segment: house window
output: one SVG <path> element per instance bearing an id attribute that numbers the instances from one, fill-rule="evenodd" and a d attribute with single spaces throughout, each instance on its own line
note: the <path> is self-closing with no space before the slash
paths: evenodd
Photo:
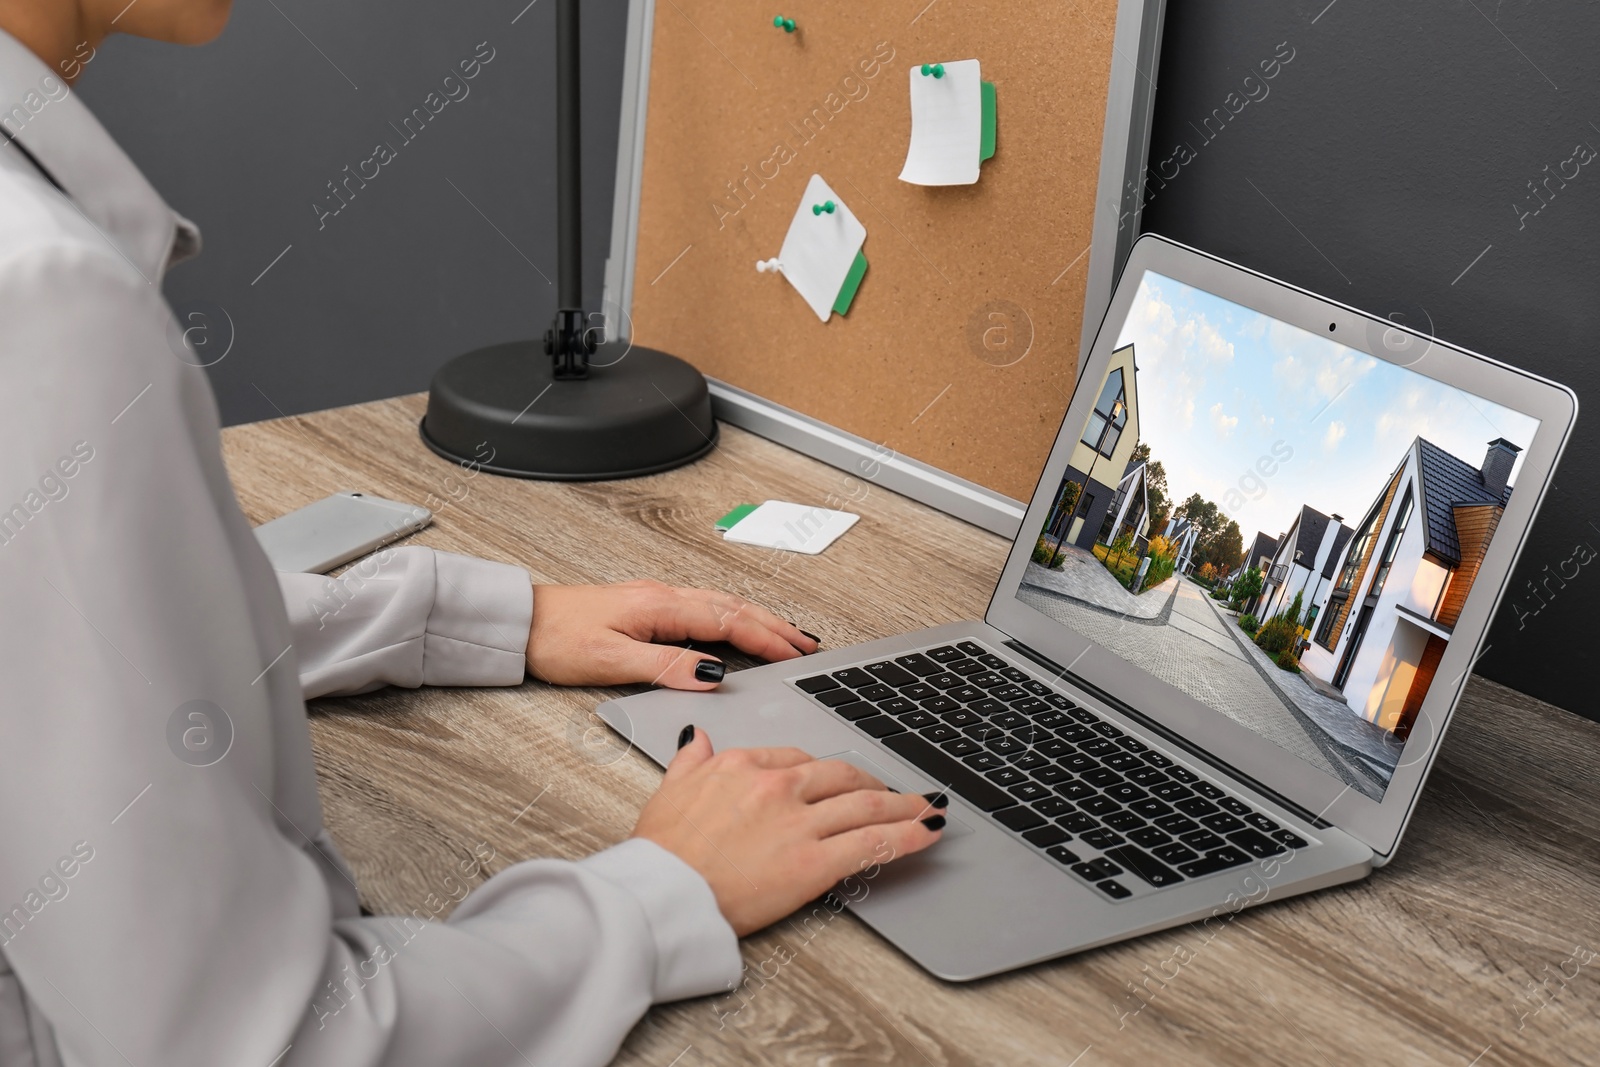
<path id="1" fill-rule="evenodd" d="M 1369 589 L 1369 596 L 1379 596 L 1382 591 L 1397 552 L 1400 541 L 1405 533 L 1412 510 L 1413 498 L 1411 488 L 1408 486 L 1396 518 L 1393 523 L 1378 569 Z"/>
<path id="2" fill-rule="evenodd" d="M 1109 374 L 1081 440 L 1103 456 L 1110 457 L 1114 451 L 1127 420 L 1127 411 L 1122 368 L 1114 368 Z"/>
<path id="3" fill-rule="evenodd" d="M 1331 651 L 1330 640 L 1333 625 L 1338 616 L 1338 608 L 1343 598 L 1331 602 L 1329 614 L 1323 617 L 1321 625 L 1317 632 L 1315 638 L 1318 644 Z"/>
<path id="4" fill-rule="evenodd" d="M 1309 633 L 1311 631 L 1319 612 L 1320 606 L 1312 604 L 1309 609 L 1304 620 L 1303 625 Z"/>
<path id="5" fill-rule="evenodd" d="M 1381 504 L 1375 507 L 1366 518 L 1360 531 L 1352 541 L 1338 582 L 1335 588 L 1336 593 L 1348 594 L 1353 586 L 1361 566 L 1370 548 L 1381 509 Z"/>

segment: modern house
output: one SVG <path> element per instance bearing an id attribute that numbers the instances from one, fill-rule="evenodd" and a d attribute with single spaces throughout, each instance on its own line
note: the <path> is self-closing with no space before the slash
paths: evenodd
<path id="1" fill-rule="evenodd" d="M 1137 500 L 1140 505 L 1139 523 L 1147 521 L 1148 512 L 1143 481 L 1143 466 L 1130 463 L 1139 437 L 1138 401 L 1134 345 L 1128 345 L 1114 352 L 1098 389 L 1095 407 L 1073 452 L 1045 530 L 1048 537 L 1091 550 L 1110 520 L 1117 528 L 1127 524 L 1127 512 Z M 1137 494 L 1129 481 L 1137 466 Z"/>
<path id="2" fill-rule="evenodd" d="M 1327 603 L 1301 661 L 1302 669 L 1342 690 L 1354 712 L 1403 738 L 1407 735 L 1435 674 L 1513 487 L 1508 484 L 1520 447 L 1500 437 L 1490 442 L 1481 465 L 1475 467 L 1420 437 L 1413 440 L 1349 543 Z"/>
<path id="3" fill-rule="evenodd" d="M 1281 539 L 1272 537 L 1258 531 L 1254 540 L 1240 568 L 1240 572 L 1254 568 L 1260 570 L 1264 579 L 1263 590 L 1243 605 L 1243 613 L 1260 615 L 1257 610 L 1269 592 L 1265 580 L 1271 569 L 1271 563 Z"/>
<path id="4" fill-rule="evenodd" d="M 1180 573 L 1188 573 L 1191 567 L 1193 550 L 1199 533 L 1199 528 L 1186 517 L 1174 517 L 1169 519 L 1164 528 L 1161 537 L 1175 547 L 1175 572 Z"/>
<path id="5" fill-rule="evenodd" d="M 1259 617 L 1264 620 L 1292 606 L 1296 594 L 1301 596 L 1301 624 L 1310 631 L 1331 591 L 1332 582 L 1327 579 L 1353 533 L 1338 514 L 1328 516 L 1308 506 L 1303 506 L 1279 543 L 1264 574 L 1266 578 Z"/>
<path id="6" fill-rule="evenodd" d="M 1118 485 L 1097 538 L 1100 543 L 1111 544 L 1125 536 L 1142 548 L 1148 525 L 1148 496 L 1146 482 L 1146 462 L 1130 463 Z"/>

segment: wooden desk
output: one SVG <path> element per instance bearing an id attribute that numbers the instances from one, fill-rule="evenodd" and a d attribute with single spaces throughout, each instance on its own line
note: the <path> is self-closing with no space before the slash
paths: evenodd
<path id="1" fill-rule="evenodd" d="M 1247 911 L 1209 936 L 1189 927 L 966 986 L 932 980 L 847 914 L 807 938 L 785 923 L 743 942 L 751 973 L 784 945 L 794 956 L 731 1017 L 740 1000 L 711 998 L 654 1009 L 632 1033 L 617 1062 L 659 1067 L 716 1064 L 1287 1064 L 1588 1065 L 1600 1062 L 1600 834 L 1600 794 L 1595 773 L 1600 726 L 1474 678 L 1396 862 L 1357 884 Z M 417 543 L 524 564 L 541 582 L 604 582 L 639 577 L 738 589 L 836 646 L 983 613 L 1007 543 L 876 487 L 854 506 L 863 521 L 822 557 L 788 556 L 774 573 L 751 570 L 768 555 L 723 542 L 709 527 L 731 505 L 773 497 L 817 502 L 852 491 L 847 475 L 728 426 L 715 453 L 689 469 L 631 482 L 559 485 L 470 476 L 424 449 L 415 430 L 424 402 L 417 396 L 226 430 L 224 448 L 245 512 L 258 523 L 344 487 L 406 500 L 453 499 Z M 660 774 L 643 756 L 625 749 L 589 712 L 608 692 L 529 684 L 506 690 L 398 690 L 316 703 L 311 724 L 327 821 L 375 911 L 406 913 L 448 896 L 447 875 L 482 842 L 497 852 L 495 868 L 531 856 L 579 857 L 623 839 Z"/>

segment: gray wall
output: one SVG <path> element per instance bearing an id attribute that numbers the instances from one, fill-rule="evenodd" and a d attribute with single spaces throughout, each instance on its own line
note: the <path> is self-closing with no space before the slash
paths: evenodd
<path id="1" fill-rule="evenodd" d="M 554 254 L 553 3 L 535 3 L 513 24 L 524 0 L 241 4 L 221 41 L 197 52 L 119 39 L 97 56 L 80 89 L 170 202 L 204 226 L 209 251 L 171 274 L 166 290 L 179 310 L 200 299 L 225 307 L 235 326 L 234 348 L 211 370 L 226 422 L 243 422 L 423 389 L 442 360 L 476 345 L 541 334 L 554 307 Z M 1537 214 L 1520 220 L 1512 204 L 1533 205 L 1526 184 L 1569 157 L 1576 142 L 1600 143 L 1593 43 L 1600 38 L 1600 4 L 1491 0 L 1383 4 L 1360 0 L 1170 0 L 1151 158 L 1159 163 L 1182 140 L 1198 149 L 1176 178 L 1153 187 L 1143 226 L 1298 283 L 1563 381 L 1591 397 L 1600 300 L 1600 164 L 1586 167 Z M 1593 642 L 1587 605 L 1600 581 L 1574 560 L 1574 546 L 1600 543 L 1594 507 L 1600 422 L 1584 417 L 1479 669 L 1491 677 L 1574 710 L 1597 714 L 1582 671 Z M 593 0 L 584 5 L 586 276 L 589 303 L 598 301 L 608 230 L 626 0 Z M 464 101 L 450 104 L 320 231 L 313 205 L 345 165 L 356 166 L 391 129 L 483 41 L 496 50 Z M 1296 52 L 1265 98 L 1247 106 L 1210 142 L 1192 129 L 1285 40 Z M 1547 581 L 1543 609 L 1524 584 Z"/>
<path id="2" fill-rule="evenodd" d="M 1380 315 L 1404 315 L 1403 322 L 1569 385 L 1587 405 L 1597 403 L 1596 335 L 1600 330 L 1600 158 L 1584 167 L 1539 210 L 1526 184 L 1554 172 L 1580 142 L 1600 148 L 1600 86 L 1594 48 L 1600 37 L 1600 3 L 1483 0 L 1384 3 L 1356 0 L 1169 0 L 1151 151 L 1156 164 L 1187 142 L 1196 156 L 1147 200 L 1143 226 Z M 1600 544 L 1596 507 L 1600 423 L 1592 411 L 1583 414 L 1477 669 L 1489 677 L 1593 718 L 1600 712 L 1585 671 L 1596 646 L 1590 607 L 1600 590 L 1600 563 L 1582 564 Z M 1209 142 L 1195 126 L 1286 40 L 1296 51 L 1262 100 L 1248 104 Z"/>
<path id="3" fill-rule="evenodd" d="M 236 4 L 231 25 L 214 45 L 194 50 L 124 38 L 108 41 L 79 82 L 85 100 L 173 206 L 202 226 L 205 255 L 169 274 L 166 294 L 180 312 L 199 300 L 222 306 L 234 325 L 234 347 L 210 370 L 225 422 L 238 423 L 422 390 L 447 357 L 483 344 L 542 335 L 555 308 L 554 3 L 526 0 L 351 0 L 336 4 L 277 0 Z M 626 0 L 588 0 L 583 9 L 586 293 L 598 304 L 609 231 Z M 495 57 L 408 144 L 393 128 L 434 93 L 482 41 Z M 312 205 L 328 196 L 326 184 L 370 157 L 379 140 L 395 146 L 396 157 L 321 229 Z M 290 250 L 258 281 L 253 281 L 286 247 Z"/>

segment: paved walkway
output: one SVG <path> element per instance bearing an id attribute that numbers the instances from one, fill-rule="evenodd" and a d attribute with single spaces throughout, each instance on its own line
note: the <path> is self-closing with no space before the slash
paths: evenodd
<path id="1" fill-rule="evenodd" d="M 1155 619 L 1162 611 L 1177 579 L 1175 575 L 1159 586 L 1149 589 L 1138 595 L 1130 593 L 1091 552 L 1069 545 L 1060 548 L 1060 568 L 1053 570 L 1030 560 L 1022 578 L 1022 583 L 1076 599 L 1119 615 L 1126 615 L 1136 619 Z"/>
<path id="2" fill-rule="evenodd" d="M 1383 789 L 1366 767 L 1344 755 L 1317 725 L 1271 687 L 1228 628 L 1238 628 L 1213 608 L 1205 590 L 1190 580 L 1174 578 L 1170 601 L 1170 613 L 1164 625 L 1155 620 L 1118 617 L 1064 594 L 1024 583 L 1017 592 L 1020 600 L 1080 633 L 1174 687 L 1258 733 L 1315 768 L 1377 799 Z"/>

